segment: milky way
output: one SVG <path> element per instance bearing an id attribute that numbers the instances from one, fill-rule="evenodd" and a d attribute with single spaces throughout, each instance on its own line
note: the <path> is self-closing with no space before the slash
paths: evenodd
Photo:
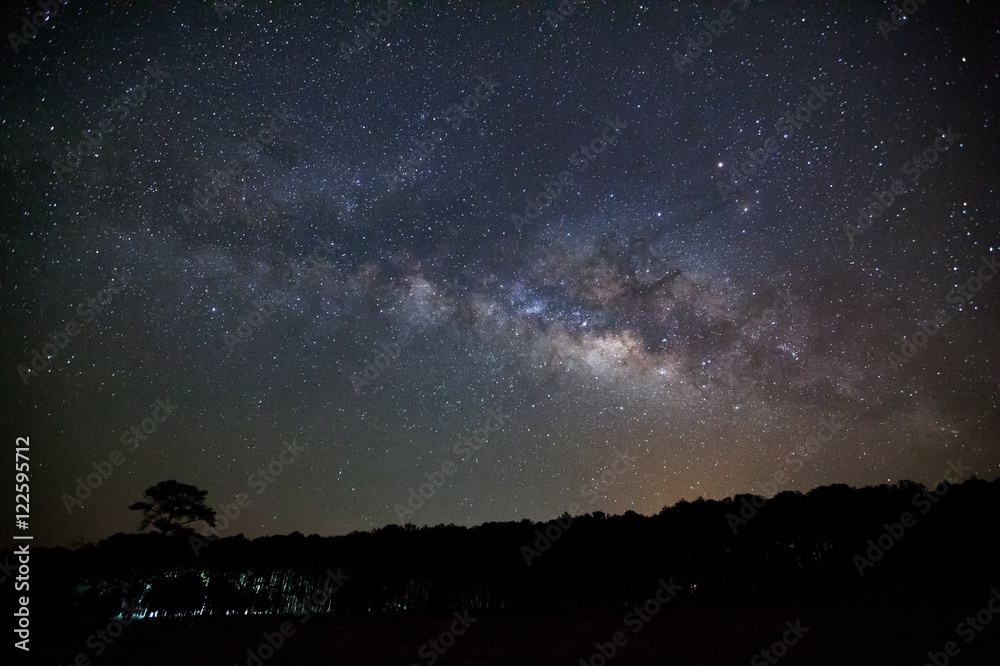
<path id="1" fill-rule="evenodd" d="M 139 517 L 126 509 L 150 485 L 170 477 L 206 489 L 210 506 L 226 505 L 294 440 L 308 447 L 260 489 L 231 530 L 251 536 L 292 532 L 338 534 L 400 522 L 399 506 L 449 460 L 456 468 L 407 518 L 418 525 L 549 518 L 576 502 L 586 511 L 654 513 L 678 500 L 814 488 L 823 484 L 934 483 L 959 459 L 983 479 L 998 476 L 997 234 L 997 17 L 992 6 L 929 2 L 895 22 L 890 5 L 814 7 L 742 1 L 704 4 L 560 3 L 299 3 L 106 7 L 68 2 L 33 32 L 22 26 L 26 7 L 5 11 L 7 39 L 3 85 L 4 274 L 1 287 L 7 434 L 31 437 L 36 539 L 45 545 L 135 530 Z M 840 426 L 788 479 L 768 484 L 825 421 Z M 500 428 L 484 433 L 490 409 L 509 415 Z M 158 398 L 178 404 L 166 418 L 152 420 Z M 473 453 L 454 454 L 461 441 L 482 441 Z M 611 463 L 622 453 L 632 461 L 625 473 Z M 86 477 L 112 469 L 88 489 Z M 122 463 L 101 467 L 116 450 Z"/>

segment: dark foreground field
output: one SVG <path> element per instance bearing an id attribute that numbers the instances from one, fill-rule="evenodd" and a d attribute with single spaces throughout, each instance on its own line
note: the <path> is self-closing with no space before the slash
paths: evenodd
<path id="1" fill-rule="evenodd" d="M 660 613 L 637 633 L 623 624 L 624 615 L 599 618 L 567 615 L 494 613 L 479 615 L 467 633 L 456 638 L 454 645 L 434 661 L 417 653 L 424 644 L 447 629 L 453 617 L 336 619 L 319 616 L 302 625 L 298 618 L 272 616 L 247 619 L 208 619 L 201 621 L 148 621 L 134 623 L 98 657 L 84 645 L 93 627 L 79 628 L 32 652 L 43 663 L 70 664 L 77 652 L 85 651 L 93 664 L 112 665 L 248 664 L 247 649 L 264 643 L 262 634 L 276 632 L 283 621 L 290 621 L 297 631 L 269 659 L 249 664 L 326 664 L 379 665 L 387 664 L 532 665 L 605 663 L 595 655 L 595 642 L 608 643 L 615 631 L 624 631 L 628 642 L 617 650 L 610 664 L 674 664 L 678 665 L 769 664 L 759 653 L 780 639 L 789 621 L 809 630 L 780 659 L 772 657 L 775 663 L 828 665 L 911 664 L 918 666 L 929 662 L 928 651 L 941 652 L 948 641 L 957 641 L 960 652 L 948 662 L 962 666 L 1000 663 L 1000 620 L 986 627 L 969 643 L 955 634 L 955 626 L 986 603 L 986 599 L 955 600 L 946 607 L 924 603 L 847 605 L 820 609 L 786 608 L 751 608 L 713 613 Z"/>
<path id="2" fill-rule="evenodd" d="M 32 644 L 35 663 L 83 666 L 131 665 L 414 664 L 561 664 L 603 666 L 622 664 L 898 664 L 1000 665 L 1000 598 L 1000 532 L 995 517 L 1000 510 L 1000 482 L 969 481 L 932 490 L 909 482 L 873 488 L 823 487 L 806 494 L 780 493 L 753 515 L 748 497 L 679 503 L 653 516 L 566 515 L 547 523 L 514 522 L 468 527 L 389 526 L 370 532 L 328 537 L 296 534 L 247 539 L 238 534 L 193 549 L 190 537 L 158 534 L 116 535 L 79 549 L 43 548 L 32 551 Z M 451 613 L 470 613 L 464 628 Z M 747 523 L 730 528 L 737 511 Z M 274 650 L 263 636 L 276 635 Z M 431 640 L 448 649 L 434 651 Z"/>

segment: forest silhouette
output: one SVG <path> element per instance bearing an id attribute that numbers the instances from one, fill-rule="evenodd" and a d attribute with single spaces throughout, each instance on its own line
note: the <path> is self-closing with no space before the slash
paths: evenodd
<path id="1" fill-rule="evenodd" d="M 474 527 L 391 525 L 373 531 L 328 537 L 295 533 L 249 540 L 239 535 L 208 541 L 192 535 L 118 534 L 74 551 L 62 547 L 31 549 L 47 573 L 32 599 L 72 621 L 92 622 L 125 613 L 152 618 L 294 613 L 330 571 L 342 571 L 350 579 L 316 611 L 341 616 L 436 613 L 463 607 L 485 611 L 561 611 L 613 613 L 647 597 L 661 579 L 671 580 L 682 588 L 673 610 L 738 603 L 810 603 L 888 595 L 899 600 L 954 595 L 958 589 L 976 590 L 996 583 L 1000 538 L 996 518 L 1000 504 L 1000 482 L 972 479 L 958 485 L 941 484 L 934 492 L 912 482 L 856 489 L 840 484 L 816 488 L 806 494 L 785 491 L 770 499 L 745 494 L 723 500 L 682 501 L 648 518 L 632 512 L 610 517 L 600 512 L 539 523 L 529 521 L 489 523 Z"/>

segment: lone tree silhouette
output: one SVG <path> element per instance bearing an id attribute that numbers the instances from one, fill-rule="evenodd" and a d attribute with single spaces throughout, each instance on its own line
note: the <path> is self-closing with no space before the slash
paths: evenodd
<path id="1" fill-rule="evenodd" d="M 187 525 L 194 522 L 203 521 L 214 528 L 216 512 L 204 504 L 208 491 L 200 490 L 194 486 L 180 483 L 175 480 L 166 480 L 146 489 L 143 501 L 137 502 L 129 506 L 130 510 L 142 511 L 144 516 L 139 528 L 141 532 L 151 525 L 166 535 L 193 534 L 194 530 Z"/>

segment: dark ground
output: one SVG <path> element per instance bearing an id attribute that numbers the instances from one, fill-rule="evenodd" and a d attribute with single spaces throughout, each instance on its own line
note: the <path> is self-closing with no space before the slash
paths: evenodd
<path id="1" fill-rule="evenodd" d="M 625 613 L 603 617 L 544 614 L 482 613 L 468 631 L 434 663 L 472 666 L 578 664 L 595 653 L 595 642 L 608 642 L 615 631 L 624 630 L 629 642 L 618 650 L 610 664 L 671 664 L 691 666 L 752 663 L 754 656 L 780 638 L 788 621 L 799 621 L 810 630 L 777 663 L 826 665 L 909 664 L 920 666 L 928 662 L 928 651 L 940 652 L 948 640 L 955 640 L 962 651 L 948 662 L 957 665 L 1000 664 L 1000 619 L 986 627 L 968 644 L 954 632 L 957 624 L 986 604 L 986 595 L 980 600 L 956 600 L 944 607 L 923 602 L 881 605 L 869 603 L 811 608 L 780 607 L 733 609 L 712 613 L 681 609 L 664 610 L 636 634 L 622 623 Z M 85 651 L 92 664 L 142 666 L 190 664 L 247 665 L 247 648 L 261 645 L 263 632 L 275 632 L 283 621 L 290 620 L 297 631 L 265 664 L 340 664 L 365 665 L 433 663 L 417 654 L 424 643 L 449 628 L 451 616 L 425 617 L 390 616 L 359 618 L 315 617 L 303 625 L 299 618 L 272 616 L 251 619 L 213 618 L 194 621 L 140 621 L 130 626 L 98 657 L 85 643 L 97 626 L 80 626 L 43 645 L 37 643 L 31 655 L 45 664 L 70 664 L 77 653 Z M 762 657 L 755 664 L 768 664 Z"/>

